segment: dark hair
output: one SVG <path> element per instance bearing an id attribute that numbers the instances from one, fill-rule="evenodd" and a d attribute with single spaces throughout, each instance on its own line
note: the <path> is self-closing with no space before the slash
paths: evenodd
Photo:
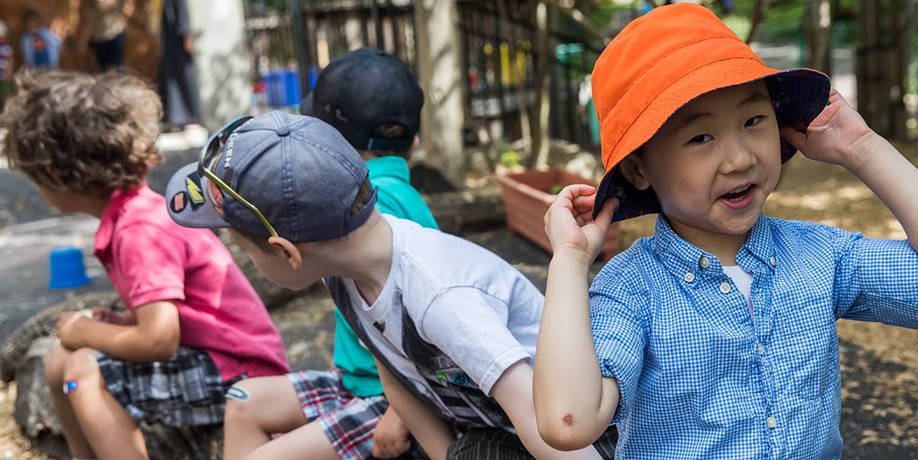
<path id="1" fill-rule="evenodd" d="M 22 172 L 38 185 L 55 191 L 63 184 L 69 191 L 107 196 L 115 190 L 136 188 L 143 183 L 149 168 L 161 162 L 161 156 L 155 145 L 158 134 L 162 108 L 158 95 L 140 78 L 122 73 L 90 74 L 62 71 L 35 73 L 26 71 L 16 76 L 16 94 L 8 100 L 0 117 L 0 131 L 7 131 L 0 147 L 0 155 L 6 158 L 10 168 Z"/>
<path id="2" fill-rule="evenodd" d="M 407 127 L 399 123 L 382 123 L 374 129 L 372 136 L 388 139 L 395 139 L 404 137 L 408 129 Z M 390 150 L 377 150 L 357 149 L 362 156 L 366 156 L 370 155 L 378 157 L 387 156 L 397 156 L 408 159 L 411 153 L 410 148 L 403 152 L 398 152 Z"/>
<path id="3" fill-rule="evenodd" d="M 355 216 L 366 206 L 372 194 L 372 185 L 367 177 L 361 184 L 349 211 L 350 216 Z M 276 247 L 268 242 L 268 238 L 235 228 L 231 228 L 232 232 L 254 244 L 262 251 L 266 253 L 274 252 L 280 250 Z"/>
<path id="4" fill-rule="evenodd" d="M 23 22 L 27 23 L 31 21 L 39 21 L 40 17 L 38 13 L 34 10 L 30 8 L 26 8 L 23 13 Z"/>

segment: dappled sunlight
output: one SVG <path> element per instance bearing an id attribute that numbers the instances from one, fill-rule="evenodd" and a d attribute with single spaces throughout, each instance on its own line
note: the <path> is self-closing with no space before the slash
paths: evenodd
<path id="1" fill-rule="evenodd" d="M 856 185 L 847 185 L 831 190 L 802 194 L 798 192 L 782 192 L 776 191 L 769 197 L 769 201 L 782 206 L 799 207 L 822 211 L 831 208 L 838 207 L 838 200 L 856 201 L 876 198 L 872 191 L 863 184 Z"/>

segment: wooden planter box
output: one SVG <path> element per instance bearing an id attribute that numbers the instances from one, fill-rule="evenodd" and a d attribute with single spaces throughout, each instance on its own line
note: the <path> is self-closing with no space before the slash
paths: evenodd
<path id="1" fill-rule="evenodd" d="M 575 184 L 587 184 L 595 186 L 596 184 L 578 175 L 570 173 L 562 169 L 553 169 L 546 171 L 532 171 L 514 174 L 500 175 L 496 177 L 501 185 L 507 225 L 510 230 L 533 242 L 547 251 L 551 253 L 551 245 L 544 228 L 544 215 L 557 196 L 548 192 L 555 185 L 565 186 Z M 620 250 L 620 239 L 618 222 L 609 227 L 607 239 L 601 250 L 600 254 L 603 260 L 608 260 Z"/>

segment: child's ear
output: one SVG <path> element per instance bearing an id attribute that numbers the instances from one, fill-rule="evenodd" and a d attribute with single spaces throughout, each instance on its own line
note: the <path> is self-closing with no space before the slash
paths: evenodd
<path id="1" fill-rule="evenodd" d="M 639 157 L 633 153 L 624 158 L 618 166 L 624 178 L 630 182 L 633 186 L 639 190 L 645 190 L 649 188 L 650 184 L 646 176 L 643 171 L 643 166 Z"/>
<path id="2" fill-rule="evenodd" d="M 269 243 L 281 249 L 284 256 L 294 270 L 299 270 L 302 266 L 303 261 L 301 253 L 295 244 L 284 238 L 277 236 L 269 237 Z"/>

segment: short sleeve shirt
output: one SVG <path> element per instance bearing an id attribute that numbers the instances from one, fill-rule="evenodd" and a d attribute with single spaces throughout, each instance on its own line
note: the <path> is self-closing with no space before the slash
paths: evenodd
<path id="1" fill-rule="evenodd" d="M 378 157 L 367 162 L 371 184 L 377 188 L 377 207 L 381 213 L 411 220 L 427 228 L 438 228 L 431 212 L 419 193 L 410 184 L 410 173 L 405 159 L 395 156 Z M 341 315 L 340 311 L 336 308 L 336 322 L 334 356 L 334 366 L 342 370 L 342 384 L 350 392 L 361 397 L 378 395 L 383 393 L 374 359 L 369 350 L 361 344 L 358 338 Z"/>
<path id="2" fill-rule="evenodd" d="M 532 363 L 544 297 L 524 275 L 496 255 L 468 241 L 420 226 L 410 221 L 385 216 L 393 232 L 392 267 L 386 283 L 373 305 L 364 303 L 352 280 L 328 277 L 325 282 L 349 324 L 405 388 L 456 427 L 497 427 L 514 430 L 509 419 L 489 393 L 509 366 L 521 361 Z"/>
<path id="3" fill-rule="evenodd" d="M 132 310 L 155 301 L 171 301 L 177 306 L 181 330 L 180 345 L 206 351 L 217 366 L 224 381 L 243 375 L 250 377 L 285 374 L 289 370 L 282 341 L 261 300 L 216 235 L 208 229 L 190 229 L 179 226 L 169 217 L 164 198 L 145 185 L 135 191 L 115 191 L 102 215 L 95 239 L 94 254 L 100 260 L 116 290 L 128 308 Z"/>

